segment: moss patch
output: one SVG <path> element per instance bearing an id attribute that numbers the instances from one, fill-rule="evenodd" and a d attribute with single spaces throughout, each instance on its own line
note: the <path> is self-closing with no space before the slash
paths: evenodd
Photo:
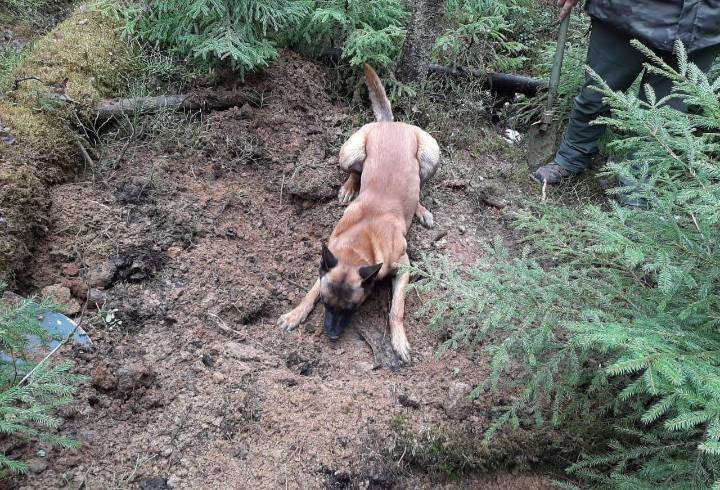
<path id="1" fill-rule="evenodd" d="M 563 436 L 550 430 L 532 430 L 518 429 L 498 434 L 489 442 L 484 442 L 482 432 L 473 427 L 459 425 L 451 429 L 429 428 L 419 431 L 411 429 L 404 418 L 398 417 L 392 422 L 392 429 L 395 433 L 394 442 L 388 454 L 394 461 L 402 460 L 409 469 L 429 474 L 437 481 L 455 480 L 469 474 L 487 474 L 502 470 L 527 471 L 540 466 L 547 470 L 557 469 L 563 456 L 558 448 L 562 448 Z"/>
<path id="2" fill-rule="evenodd" d="M 99 13 L 85 5 L 80 7 L 67 19 L 41 39 L 36 42 L 27 58 L 14 72 L 10 78 L 17 79 L 32 77 L 36 78 L 22 83 L 10 95 L 17 101 L 25 101 L 30 105 L 38 108 L 38 92 L 47 92 L 58 95 L 64 95 L 84 109 L 92 109 L 97 101 L 116 92 L 125 74 L 134 69 L 134 58 L 128 46 L 119 36 L 117 32 L 119 26 L 116 21 Z"/>
<path id="3" fill-rule="evenodd" d="M 39 177 L 45 184 L 56 183 L 62 180 L 67 172 L 73 167 L 75 152 L 70 134 L 63 119 L 49 113 L 30 109 L 26 106 L 0 101 L 1 124 L 16 138 L 16 143 L 12 145 L 0 145 L 0 155 L 3 159 L 2 167 L 8 167 L 27 168 L 31 166 L 37 169 Z"/>

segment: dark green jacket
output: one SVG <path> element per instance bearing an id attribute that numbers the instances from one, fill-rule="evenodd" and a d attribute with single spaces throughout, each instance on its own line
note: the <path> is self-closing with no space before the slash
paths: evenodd
<path id="1" fill-rule="evenodd" d="M 589 15 L 593 18 L 607 23 L 650 46 L 663 51 L 672 51 L 674 42 L 679 39 L 690 53 L 694 51 L 720 44 L 720 0 L 587 0 L 586 7 Z"/>

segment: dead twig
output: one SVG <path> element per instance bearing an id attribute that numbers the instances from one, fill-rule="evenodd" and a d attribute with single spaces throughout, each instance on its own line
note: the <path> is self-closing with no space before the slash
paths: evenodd
<path id="1" fill-rule="evenodd" d="M 231 328 L 217 315 L 212 313 L 208 313 L 208 316 L 212 317 L 216 322 L 217 327 L 224 332 L 228 333 L 235 336 L 240 340 L 245 340 L 246 336 L 240 332 Z"/>
<path id="2" fill-rule="evenodd" d="M 285 173 L 283 173 L 281 185 L 280 190 L 279 204 L 282 205 L 283 193 L 285 181 Z"/>
<path id="3" fill-rule="evenodd" d="M 132 131 L 130 135 L 127 139 L 120 152 L 116 158 L 111 168 L 117 168 L 124 156 L 129 146 L 134 139 L 136 132 L 136 127 L 131 122 L 130 124 Z M 145 122 L 144 120 L 141 126 L 140 135 L 144 130 L 145 126 Z"/>
<path id="4" fill-rule="evenodd" d="M 441 230 L 433 237 L 431 241 L 434 242 L 436 242 L 440 240 L 446 236 L 448 232 L 447 230 Z"/>
<path id="5" fill-rule="evenodd" d="M 22 82 L 32 80 L 40 81 L 42 84 L 42 80 L 38 78 L 33 76 L 28 76 L 30 77 L 25 77 L 17 79 L 13 82 L 13 90 L 17 90 Z"/>
<path id="6" fill-rule="evenodd" d="M 74 142 L 76 146 L 80 152 L 86 164 L 92 168 L 94 168 L 95 164 L 93 160 L 82 143 L 79 137 L 73 135 Z"/>

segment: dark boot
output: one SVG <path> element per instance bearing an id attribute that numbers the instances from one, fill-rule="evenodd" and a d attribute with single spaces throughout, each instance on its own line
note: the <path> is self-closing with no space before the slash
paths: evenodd
<path id="1" fill-rule="evenodd" d="M 550 163 L 539 168 L 531 175 L 533 179 L 542 184 L 546 183 L 552 185 L 561 183 L 562 181 L 571 179 L 577 174 L 555 163 Z"/>

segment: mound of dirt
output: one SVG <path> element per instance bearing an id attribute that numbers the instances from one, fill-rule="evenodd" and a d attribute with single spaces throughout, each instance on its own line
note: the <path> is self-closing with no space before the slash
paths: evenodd
<path id="1" fill-rule="evenodd" d="M 61 431 L 84 442 L 81 450 L 46 449 L 48 466 L 31 478 L 16 481 L 17 488 L 95 487 L 186 488 L 278 488 L 438 488 L 435 477 L 407 465 L 391 451 L 398 437 L 392 422 L 400 417 L 409 429 L 489 426 L 494 398 L 459 402 L 458 386 L 473 385 L 489 371 L 481 355 L 451 352 L 439 360 L 433 355 L 437 339 L 412 314 L 422 302 L 415 294 L 408 297 L 406 325 L 414 361 L 396 372 L 376 367 L 371 350 L 353 327 L 335 344 L 309 333 L 319 328 L 321 311 L 317 309 L 296 333 L 287 334 L 274 327 L 278 316 L 296 304 L 316 278 L 320 247 L 345 209 L 333 199 L 345 175 L 336 167 L 336 155 L 345 138 L 367 119 L 327 96 L 324 69 L 288 51 L 263 74 L 248 77 L 247 88 L 262 96 L 248 107 L 210 114 L 195 150 L 174 152 L 171 146 L 136 140 L 127 148 L 127 160 L 73 183 L 56 186 L 52 193 L 52 225 L 29 270 L 36 288 L 72 280 L 88 283 L 108 297 L 104 312 L 86 325 L 96 347 L 91 351 L 67 351 L 93 380 L 83 388 Z M 413 227 L 408 241 L 415 254 L 430 253 L 441 239 L 452 258 L 470 263 L 485 239 L 480 220 L 497 220 L 494 214 L 479 214 L 460 193 L 434 201 L 439 232 Z M 356 325 L 386 337 L 390 284 L 381 284 L 359 313 Z M 144 199 L 128 200 L 119 183 L 148 182 L 152 174 L 152 188 Z M 510 478 L 507 488 L 543 488 L 543 479 Z M 497 488 L 495 479 L 470 478 L 472 488 Z M 457 232 L 456 223 L 466 222 L 467 231 Z"/>

